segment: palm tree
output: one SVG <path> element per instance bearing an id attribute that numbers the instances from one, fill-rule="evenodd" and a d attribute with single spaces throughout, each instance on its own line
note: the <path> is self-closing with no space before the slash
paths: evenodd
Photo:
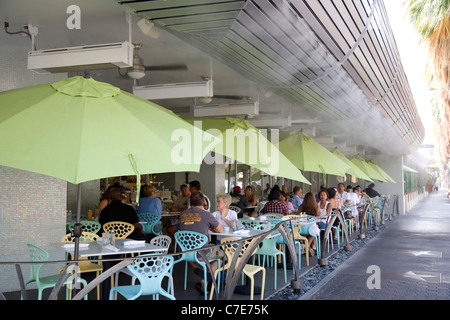
<path id="1" fill-rule="evenodd" d="M 423 42 L 427 44 L 434 67 L 434 76 L 440 84 L 442 97 L 447 105 L 449 104 L 449 90 L 448 92 L 450 69 L 450 0 L 409 0 L 408 7 L 411 21 L 415 29 L 419 34 Z"/>
<path id="2" fill-rule="evenodd" d="M 442 162 L 446 163 L 450 157 L 449 118 L 450 120 L 450 97 L 449 92 L 450 80 L 450 0 L 405 0 L 408 4 L 408 9 L 411 22 L 418 33 L 421 37 L 421 41 L 427 45 L 433 66 L 433 77 L 436 81 L 439 88 L 441 100 L 433 103 L 433 112 L 437 121 L 435 129 L 440 131 L 436 136 L 441 138 L 441 143 L 440 147 L 441 151 Z"/>

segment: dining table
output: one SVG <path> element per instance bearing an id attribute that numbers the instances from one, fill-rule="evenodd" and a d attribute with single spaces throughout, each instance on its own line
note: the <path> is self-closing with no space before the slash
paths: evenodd
<path id="1" fill-rule="evenodd" d="M 167 248 L 147 243 L 143 240 L 123 239 L 116 239 L 114 245 L 110 244 L 103 244 L 102 241 L 103 240 L 100 236 L 96 241 L 79 243 L 79 258 L 100 257 L 110 259 L 114 259 L 138 253 L 140 254 L 159 253 Z M 102 300 L 108 300 L 111 287 L 110 279 L 102 281 Z M 74 252 L 74 243 L 60 243 L 54 245 L 60 247 L 65 252 L 73 254 Z M 102 263 L 104 272 L 105 271 L 114 265 L 117 261 L 110 261 L 104 260 Z"/>
<path id="2" fill-rule="evenodd" d="M 175 218 L 179 217 L 179 216 L 181 212 L 177 211 L 162 211 L 161 216 L 161 218 Z"/>
<path id="3" fill-rule="evenodd" d="M 116 239 L 114 245 L 109 244 L 105 245 L 102 244 L 102 239 L 101 237 L 96 240 L 98 241 L 88 242 L 80 242 L 79 247 L 79 257 L 90 257 L 118 255 L 128 254 L 143 253 L 152 253 L 164 250 L 162 247 L 154 245 L 147 243 L 143 240 L 123 239 Z M 74 243 L 62 243 L 64 244 L 59 244 L 64 251 L 73 254 L 74 252 Z"/>
<path id="4" fill-rule="evenodd" d="M 210 230 L 208 234 L 211 236 L 215 235 L 216 236 L 228 237 L 243 238 L 252 237 L 260 235 L 268 231 L 264 230 L 247 230 L 249 229 L 236 230 L 236 231 L 231 228 L 226 229 L 226 228 L 221 232 L 214 232 Z M 281 235 L 278 231 L 274 231 L 266 236 L 268 237 L 266 238 L 271 238 L 276 237 Z"/>

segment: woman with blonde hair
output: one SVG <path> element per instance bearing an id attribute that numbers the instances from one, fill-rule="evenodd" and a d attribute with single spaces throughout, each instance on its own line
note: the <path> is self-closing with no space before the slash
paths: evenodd
<path id="1" fill-rule="evenodd" d="M 229 209 L 232 199 L 229 194 L 224 193 L 222 194 L 218 194 L 216 201 L 217 211 L 213 212 L 212 214 L 221 225 L 225 228 L 233 227 L 237 218 L 237 213 L 233 210 Z M 217 236 L 217 241 L 224 237 Z"/>
<path id="2" fill-rule="evenodd" d="M 162 211 L 162 206 L 161 201 L 160 199 L 156 197 L 156 191 L 157 191 L 156 187 L 152 184 L 148 185 L 146 185 L 142 190 L 142 196 L 139 200 L 139 205 L 137 213 L 139 214 L 142 213 L 155 213 L 161 215 Z"/>

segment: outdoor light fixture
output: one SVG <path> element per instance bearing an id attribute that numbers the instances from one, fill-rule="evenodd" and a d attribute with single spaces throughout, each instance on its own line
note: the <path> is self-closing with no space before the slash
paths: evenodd
<path id="1" fill-rule="evenodd" d="M 28 63 L 27 68 L 37 73 L 49 73 L 72 72 L 90 70 L 131 67 L 133 59 L 133 46 L 130 42 L 126 42 L 105 44 L 91 45 L 32 51 L 28 52 Z"/>
<path id="2" fill-rule="evenodd" d="M 212 79 L 207 81 L 195 82 L 178 83 L 174 83 L 155 85 L 137 86 L 133 87 L 133 94 L 142 98 L 149 100 L 167 99 L 209 97 L 213 97 L 213 83 Z"/>
<path id="3" fill-rule="evenodd" d="M 291 117 L 290 115 L 284 118 L 274 118 L 260 119 L 262 118 L 254 119 L 249 119 L 249 122 L 254 126 L 258 128 L 282 127 L 291 127 Z"/>
<path id="4" fill-rule="evenodd" d="M 136 52 L 133 56 L 133 66 L 127 70 L 127 74 L 130 78 L 135 79 L 140 79 L 144 77 L 145 75 L 145 67 L 142 59 Z"/>
<path id="5" fill-rule="evenodd" d="M 253 116 L 259 114 L 259 101 L 254 103 L 240 104 L 226 104 L 206 106 L 194 106 L 191 110 L 193 117 L 205 117 L 212 116 L 210 117 L 219 116 Z"/>
<path id="6" fill-rule="evenodd" d="M 142 33 L 152 38 L 157 39 L 160 37 L 161 32 L 161 28 L 156 25 L 151 21 L 145 18 L 140 19 L 137 24 L 140 29 Z"/>

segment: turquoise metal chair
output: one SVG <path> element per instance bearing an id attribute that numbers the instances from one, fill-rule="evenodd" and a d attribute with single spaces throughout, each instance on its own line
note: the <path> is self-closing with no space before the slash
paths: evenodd
<path id="1" fill-rule="evenodd" d="M 173 286 L 173 281 L 171 273 L 174 262 L 173 256 L 157 256 L 151 254 L 147 255 L 143 255 L 136 258 L 133 263 L 127 266 L 127 269 L 139 280 L 139 284 L 135 285 L 119 286 L 111 288 L 109 298 L 111 301 L 114 297 L 115 292 L 117 292 L 123 296 L 128 300 L 134 300 L 144 295 L 155 295 L 158 299 L 160 294 L 171 300 L 175 300 Z M 169 276 L 170 286 L 170 293 L 162 288 L 162 282 L 164 277 Z"/>
<path id="2" fill-rule="evenodd" d="M 313 221 L 315 223 L 317 219 L 315 217 L 307 215 L 308 223 L 308 224 L 303 225 L 299 230 L 299 234 L 304 235 L 309 235 L 314 237 L 316 241 L 316 248 L 317 258 L 320 259 L 321 252 L 320 243 L 320 233 L 319 235 L 315 235 L 310 232 L 310 229 L 312 226 Z M 305 250 L 308 250 L 308 248 L 305 248 Z"/>
<path id="3" fill-rule="evenodd" d="M 279 254 L 282 258 L 284 271 L 284 279 L 287 284 L 286 262 L 285 253 L 281 251 L 276 248 L 277 242 L 279 237 L 273 237 L 269 238 L 265 238 L 262 242 L 260 246 L 253 257 L 253 265 L 254 263 L 256 255 L 263 256 L 263 261 L 260 265 L 264 267 L 265 263 L 265 257 L 272 257 L 272 262 L 274 269 L 274 289 L 278 288 L 277 287 L 277 258 Z M 265 230 L 265 226 L 263 223 L 252 228 L 255 230 Z"/>
<path id="4" fill-rule="evenodd" d="M 80 214 L 80 220 L 87 220 L 87 214 Z M 72 213 L 72 220 L 76 220 L 77 216 L 77 214 L 76 213 Z"/>
<path id="5" fill-rule="evenodd" d="M 99 222 L 87 220 L 83 220 L 79 222 L 82 226 L 82 232 L 89 232 L 97 234 L 100 230 L 101 229 L 101 225 Z M 71 231 L 74 226 L 76 222 L 76 220 L 68 225 L 68 230 Z"/>
<path id="6" fill-rule="evenodd" d="M 299 270 L 301 270 L 301 244 L 299 240 L 293 239 L 294 245 L 295 246 L 297 246 L 298 254 L 298 262 Z M 281 236 L 277 238 L 277 242 L 275 242 L 279 245 L 283 245 L 284 249 L 286 247 L 286 243 L 283 237 Z M 275 219 L 271 221 L 271 227 L 274 228 L 276 224 L 284 220 L 280 219 Z M 291 221 L 286 221 L 288 227 L 291 232 L 292 232 L 292 225 Z M 294 264 L 292 269 L 294 274 L 295 274 L 295 269 Z M 290 215 L 286 217 L 291 217 L 291 215 Z M 285 251 L 285 250 L 286 249 L 282 250 Z"/>
<path id="7" fill-rule="evenodd" d="M 266 214 L 262 214 L 262 216 L 267 218 L 268 219 L 280 219 L 284 217 L 282 214 L 276 213 L 264 213 Z"/>
<path id="8" fill-rule="evenodd" d="M 253 219 L 245 218 L 240 218 L 239 220 L 243 226 L 247 229 L 254 229 L 255 227 L 260 225 L 263 224 L 263 223 Z"/>
<path id="9" fill-rule="evenodd" d="M 197 232 L 191 231 L 177 231 L 175 234 L 175 239 L 182 252 L 185 251 L 189 251 L 202 248 L 208 243 L 208 237 L 205 235 Z M 174 264 L 185 261 L 185 271 L 184 288 L 186 291 L 187 278 L 188 262 L 195 262 L 200 265 L 203 269 L 204 281 L 204 297 L 207 301 L 207 267 L 205 262 L 198 259 L 197 251 L 193 251 L 191 252 L 187 252 L 182 254 L 181 258 L 176 260 Z M 217 259 L 218 263 L 218 268 L 220 268 L 220 261 L 221 260 Z M 220 278 L 218 284 L 218 289 L 219 291 Z"/>
<path id="10" fill-rule="evenodd" d="M 48 276 L 40 277 L 39 273 L 43 264 L 31 264 L 30 270 L 30 274 L 29 278 L 25 283 L 25 288 L 29 283 L 36 282 L 38 290 L 38 300 L 42 300 L 42 296 L 43 290 L 49 288 L 53 288 L 57 283 L 61 275 L 57 274 Z M 43 262 L 48 261 L 49 256 L 47 252 L 43 249 L 31 244 L 27 244 L 30 254 L 30 258 L 32 262 Z M 72 278 L 69 276 L 64 283 L 64 285 L 72 285 Z M 79 278 L 78 277 L 77 282 L 82 283 L 85 287 L 87 284 L 86 280 Z M 85 295 L 84 299 L 87 300 L 88 296 Z"/>
<path id="11" fill-rule="evenodd" d="M 147 223 L 141 225 L 143 229 L 146 234 L 150 234 L 161 235 L 162 233 L 162 228 L 154 227 L 158 225 L 161 226 L 161 225 L 160 221 L 161 217 L 159 214 L 153 213 L 139 213 L 138 215 L 138 219 Z"/>
<path id="12" fill-rule="evenodd" d="M 165 235 L 160 235 L 150 240 L 150 244 L 153 245 L 161 246 L 162 250 L 153 254 L 167 254 L 172 240 L 169 236 Z M 131 277 L 131 284 L 134 285 L 136 281 L 137 278 L 131 273 L 127 267 L 126 267 L 115 273 L 114 282 L 115 280 L 115 287 L 117 287 L 119 283 L 119 277 L 122 272 L 130 277 Z M 115 297 L 116 298 L 117 294 Z"/>

